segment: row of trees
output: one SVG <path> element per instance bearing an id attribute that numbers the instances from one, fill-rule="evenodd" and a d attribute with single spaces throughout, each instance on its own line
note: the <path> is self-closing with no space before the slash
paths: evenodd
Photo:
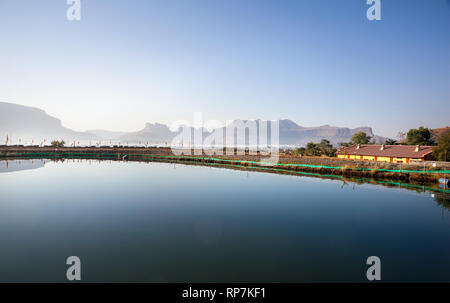
<path id="1" fill-rule="evenodd" d="M 387 139 L 384 144 L 391 145 L 396 145 L 400 144 L 407 145 L 436 145 L 437 142 L 433 142 L 431 130 L 422 126 L 417 129 L 411 129 L 406 133 L 398 132 L 399 141 L 392 139 Z M 345 142 L 339 143 L 339 145 L 345 147 L 357 144 L 376 144 L 372 139 L 373 138 L 362 131 L 354 134 L 349 142 Z"/>
<path id="2" fill-rule="evenodd" d="M 322 155 L 330 157 L 334 157 L 336 153 L 337 149 L 333 147 L 333 145 L 328 140 L 324 139 L 319 143 L 315 143 L 311 142 L 306 145 L 306 147 L 301 147 L 294 150 L 293 152 L 295 155 L 308 156 L 322 156 Z"/>
<path id="3" fill-rule="evenodd" d="M 320 143 L 315 143 L 313 142 L 307 143 L 306 147 L 301 147 L 294 150 L 293 154 L 297 155 L 306 156 L 322 156 L 335 157 L 337 150 L 328 140 L 322 139 Z M 365 133 L 361 131 L 362 132 L 355 133 L 349 142 L 338 143 L 341 147 L 346 147 L 357 144 L 369 144 L 372 138 Z"/>

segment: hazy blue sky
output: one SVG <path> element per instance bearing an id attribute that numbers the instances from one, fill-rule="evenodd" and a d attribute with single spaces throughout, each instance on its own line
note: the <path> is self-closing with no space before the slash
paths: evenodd
<path id="1" fill-rule="evenodd" d="M 289 118 L 304 126 L 332 125 L 352 127 L 368 125 L 379 135 L 393 136 L 399 131 L 419 126 L 440 127 L 450 124 L 450 0 L 382 0 L 382 21 L 372 23 L 366 19 L 367 0 L 175 0 L 142 1 L 124 0 L 82 0 L 81 22 L 69 22 L 66 18 L 67 0 L 0 0 L 0 100 L 38 107 L 63 120 L 65 126 L 79 130 L 98 128 L 129 131 L 141 129 L 145 122 L 171 122 L 177 119 L 191 120 L 195 111 L 202 111 L 207 119 L 261 118 L 266 119 Z"/>

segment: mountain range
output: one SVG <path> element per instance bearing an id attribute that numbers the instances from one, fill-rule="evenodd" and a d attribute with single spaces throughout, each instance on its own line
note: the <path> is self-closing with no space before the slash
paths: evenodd
<path id="1" fill-rule="evenodd" d="M 8 135 L 11 139 L 16 138 L 20 138 L 24 140 L 33 139 L 38 140 L 42 138 L 54 139 L 61 138 L 84 140 L 89 140 L 93 135 L 85 132 L 80 132 L 69 129 L 62 126 L 62 121 L 51 116 L 41 109 L 4 102 L 0 102 L 0 128 L 1 136 Z"/>
<path id="2" fill-rule="evenodd" d="M 171 142 L 180 132 L 171 130 L 167 125 L 158 123 L 146 123 L 144 129 L 134 132 L 116 132 L 104 130 L 91 130 L 84 132 L 75 131 L 64 127 L 60 120 L 47 114 L 41 109 L 14 104 L 10 103 L 0 102 L 0 135 L 8 135 L 11 142 L 17 143 L 18 138 L 24 141 L 33 139 L 37 143 L 44 138 L 48 140 L 58 140 L 62 139 L 67 142 L 71 142 L 77 140 L 83 141 L 88 140 L 96 141 L 117 140 L 130 143 L 147 142 L 154 144 L 158 142 Z M 290 145 L 303 146 L 310 142 L 319 142 L 325 138 L 335 145 L 340 142 L 348 142 L 354 133 L 361 131 L 372 137 L 378 142 L 384 141 L 384 138 L 374 134 L 371 127 L 365 127 L 351 128 L 326 125 L 315 127 L 303 127 L 288 119 L 279 120 L 280 145 Z M 250 121 L 242 120 L 236 120 L 232 123 L 237 125 Z M 202 129 L 203 139 L 212 132 Z M 262 120 L 254 120 L 258 128 Z M 193 133 L 194 129 L 190 127 L 189 131 Z M 237 132 L 233 137 L 237 138 Z M 223 129 L 225 139 L 225 128 Z"/>

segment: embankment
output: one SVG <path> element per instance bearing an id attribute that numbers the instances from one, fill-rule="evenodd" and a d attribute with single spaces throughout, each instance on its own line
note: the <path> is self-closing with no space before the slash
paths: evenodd
<path id="1" fill-rule="evenodd" d="M 330 158 L 285 156 L 281 154 L 278 163 L 267 163 L 268 159 L 260 155 L 238 154 L 236 150 L 232 155 L 207 155 L 208 153 L 201 155 L 184 155 L 178 156 L 173 154 L 171 148 L 143 147 L 64 147 L 60 148 L 31 146 L 0 146 L 0 159 L 37 159 L 41 158 L 52 159 L 93 159 L 139 161 L 175 161 L 193 164 L 210 165 L 229 165 L 244 169 L 255 169 L 283 173 L 306 173 L 370 179 L 381 180 L 392 180 L 417 184 L 424 184 L 437 183 L 440 178 L 450 175 L 450 171 L 446 163 L 431 168 L 424 165 L 414 164 L 383 163 L 371 161 L 360 161 Z M 188 154 L 190 150 L 184 150 L 184 154 Z"/>

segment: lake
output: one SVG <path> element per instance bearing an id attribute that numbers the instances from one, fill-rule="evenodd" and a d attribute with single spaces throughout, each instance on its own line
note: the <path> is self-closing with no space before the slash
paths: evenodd
<path id="1" fill-rule="evenodd" d="M 409 190 L 404 188 L 317 178 L 244 171 L 221 168 L 165 163 L 151 163 L 69 160 L 64 162 L 22 160 L 18 161 L 0 161 L 0 282 L 66 282 L 67 256 L 78 256 L 81 260 L 81 275 L 84 282 L 365 282 L 368 256 L 378 256 L 381 260 L 381 281 L 450 281 L 450 194 L 425 190 Z"/>

